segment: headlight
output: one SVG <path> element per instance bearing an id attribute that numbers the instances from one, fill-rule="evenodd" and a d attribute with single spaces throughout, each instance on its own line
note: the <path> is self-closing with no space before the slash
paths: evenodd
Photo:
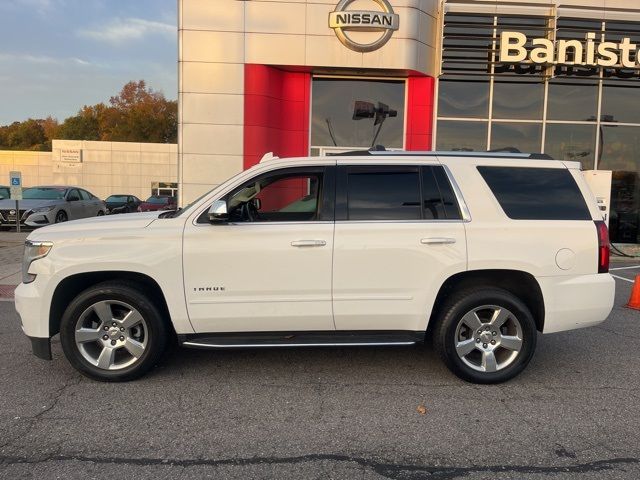
<path id="1" fill-rule="evenodd" d="M 45 257 L 50 251 L 53 245 L 53 242 L 31 241 L 27 240 L 25 243 L 22 268 L 22 280 L 25 284 L 35 281 L 36 275 L 27 273 L 32 262 L 38 259 Z"/>
<path id="2" fill-rule="evenodd" d="M 33 213 L 46 213 L 51 211 L 56 207 L 54 206 L 44 206 L 46 207 L 41 207 L 35 208 L 30 211 Z"/>

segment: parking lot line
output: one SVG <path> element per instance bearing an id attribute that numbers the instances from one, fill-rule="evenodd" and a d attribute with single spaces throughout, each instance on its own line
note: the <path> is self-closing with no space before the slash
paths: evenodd
<path id="1" fill-rule="evenodd" d="M 632 266 L 622 267 L 614 268 L 610 268 L 611 271 L 623 270 L 632 269 L 636 269 L 640 268 L 640 264 L 639 266 Z"/>
<path id="2" fill-rule="evenodd" d="M 611 274 L 612 277 L 622 280 L 632 283 L 634 283 L 634 280 L 629 279 L 615 275 Z"/>

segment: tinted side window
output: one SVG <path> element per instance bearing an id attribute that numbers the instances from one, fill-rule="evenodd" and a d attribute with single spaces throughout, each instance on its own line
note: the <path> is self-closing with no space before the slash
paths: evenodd
<path id="1" fill-rule="evenodd" d="M 575 181 L 567 169 L 510 167 L 476 167 L 494 194 L 507 216 L 513 219 L 542 220 L 590 220 L 591 216 L 583 197 Z"/>
<path id="2" fill-rule="evenodd" d="M 67 196 L 67 200 L 73 199 L 74 198 L 78 200 L 82 199 L 81 198 L 79 193 L 77 189 L 73 189 L 71 190 L 70 190 Z"/>
<path id="3" fill-rule="evenodd" d="M 461 219 L 461 214 L 452 187 L 442 167 L 422 166 L 422 190 L 423 196 L 424 218 L 440 220 L 445 219 Z"/>
<path id="4" fill-rule="evenodd" d="M 383 168 L 376 172 L 376 168 L 369 167 L 362 169 L 350 169 L 348 174 L 347 191 L 348 220 L 418 220 L 422 218 L 420 202 L 420 178 L 417 168 L 388 170 Z"/>
<path id="5" fill-rule="evenodd" d="M 81 199 L 84 200 L 91 200 L 91 195 L 87 192 L 83 190 L 78 190 L 80 194 Z"/>
<path id="6" fill-rule="evenodd" d="M 462 217 L 459 206 L 449 179 L 446 174 L 443 167 L 432 167 L 435 178 L 442 198 L 447 219 L 461 219 Z"/>

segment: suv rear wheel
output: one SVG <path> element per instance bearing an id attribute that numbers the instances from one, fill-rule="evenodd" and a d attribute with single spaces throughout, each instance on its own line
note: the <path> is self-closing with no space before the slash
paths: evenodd
<path id="1" fill-rule="evenodd" d="M 449 369 L 460 378 L 475 383 L 498 383 L 506 381 L 516 376 L 526 367 L 533 355 L 535 349 L 537 333 L 535 322 L 529 310 L 523 302 L 507 291 L 492 288 L 468 290 L 457 293 L 447 302 L 434 332 L 434 346 Z"/>
<path id="2" fill-rule="evenodd" d="M 88 377 L 103 381 L 126 381 L 140 377 L 156 364 L 165 348 L 167 337 L 167 329 L 160 313 L 150 300 L 141 291 L 137 284 L 125 282 L 105 282 L 87 289 L 76 297 L 67 308 L 62 318 L 60 331 L 62 347 L 66 357 L 75 368 Z"/>

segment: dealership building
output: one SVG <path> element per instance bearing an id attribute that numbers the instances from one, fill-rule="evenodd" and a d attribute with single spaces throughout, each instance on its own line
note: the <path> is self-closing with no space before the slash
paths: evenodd
<path id="1" fill-rule="evenodd" d="M 524 152 L 545 152 L 557 159 L 580 161 L 585 169 L 613 170 L 610 227 L 614 243 L 639 243 L 640 163 L 640 3 L 635 0 L 288 0 L 179 0 L 179 114 L 178 177 L 183 205 L 228 177 L 259 162 L 267 151 L 279 156 L 319 155 L 383 144 L 387 149 L 482 151 L 490 149 L 517 149 Z"/>

